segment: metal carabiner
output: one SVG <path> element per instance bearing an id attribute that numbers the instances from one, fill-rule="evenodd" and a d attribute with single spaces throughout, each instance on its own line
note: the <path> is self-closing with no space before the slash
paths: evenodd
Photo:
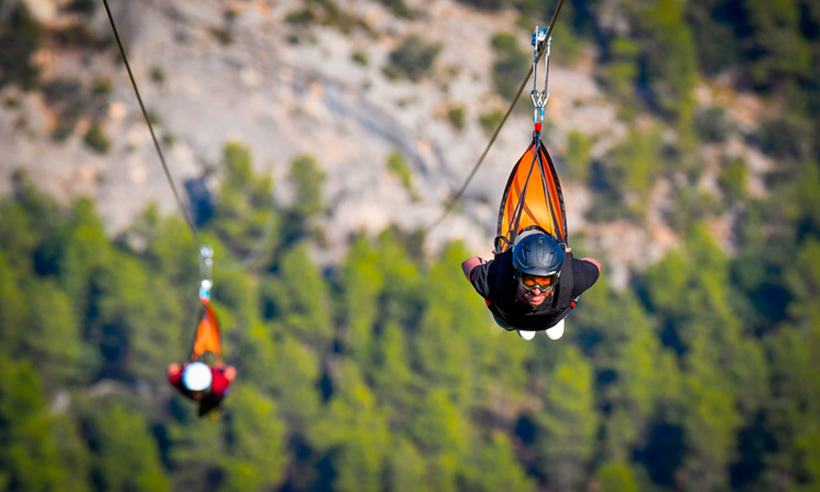
<path id="1" fill-rule="evenodd" d="M 199 263 L 200 267 L 200 275 L 199 296 L 200 300 L 203 304 L 207 304 L 210 300 L 211 296 L 211 289 L 213 285 L 212 277 L 213 257 L 213 249 L 208 246 L 202 246 L 200 249 Z"/>
<path id="2" fill-rule="evenodd" d="M 533 119 L 536 131 L 540 131 L 543 123 L 545 108 L 550 96 L 548 88 L 549 64 L 549 59 L 551 51 L 551 46 L 552 36 L 547 37 L 547 29 L 536 26 L 535 32 L 533 33 L 531 43 L 534 48 L 533 61 L 533 88 L 530 95 L 534 108 Z M 545 79 L 544 90 L 540 92 L 537 88 L 537 64 L 539 51 L 546 40 Z"/>
<path id="3" fill-rule="evenodd" d="M 541 28 L 537 25 L 532 36 L 531 46 L 534 46 L 537 55 L 540 46 L 546 38 L 547 32 L 547 28 Z"/>

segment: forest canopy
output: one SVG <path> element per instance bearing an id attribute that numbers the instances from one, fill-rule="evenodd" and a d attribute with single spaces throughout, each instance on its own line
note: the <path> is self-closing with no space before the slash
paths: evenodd
<path id="1" fill-rule="evenodd" d="M 255 174 L 251 150 L 239 141 L 225 144 L 216 201 L 196 210 L 200 236 L 224 263 L 246 256 L 269 227 L 274 232 L 251 269 L 215 269 L 213 303 L 223 329 L 225 358 L 239 373 L 219 420 L 198 420 L 193 407 L 166 383 L 166 366 L 187 357 L 197 317 L 197 247 L 183 220 L 148 206 L 123 233 L 109 237 L 94 200 L 82 196 L 65 205 L 41 191 L 23 170 L 13 175 L 10 193 L 0 199 L 0 373 L 0 490 L 152 491 L 179 490 L 497 491 L 501 490 L 702 491 L 808 491 L 820 488 L 820 137 L 820 6 L 812 0 L 659 0 L 569 1 L 556 33 L 563 45 L 599 47 L 596 76 L 628 125 L 625 138 L 603 156 L 592 159 L 593 137 L 571 132 L 560 172 L 593 190 L 588 227 L 613 219 L 645 223 L 653 184 L 674 175 L 673 204 L 660 215 L 680 238 L 679 245 L 617 290 L 606 275 L 581 300 L 560 343 L 540 336 L 528 344 L 498 328 L 457 266 L 472 252 L 456 241 L 431 258 L 421 253 L 423 234 L 391 227 L 374 237 L 357 235 L 339 264 L 319 266 L 311 253 L 326 237 L 318 219 L 327 211 L 321 157 L 306 155 L 293 159 L 287 178 L 294 201 L 280 204 L 271 177 Z M 0 86 L 43 91 L 59 122 L 53 137 L 58 142 L 73 132 L 80 113 L 107 104 L 106 84 L 84 89 L 67 81 L 45 81 L 32 58 L 43 43 L 60 40 L 105 51 L 106 44 L 75 32 L 48 32 L 19 1 L 0 22 Z M 699 81 L 728 74 L 731 87 L 782 103 L 782 113 L 767 115 L 753 130 L 733 128 L 721 107 L 698 107 L 693 93 Z M 740 157 L 719 163 L 714 194 L 695 187 L 705 171 L 695 149 L 739 137 L 777 164 L 763 176 L 765 191 L 754 195 L 748 188 L 749 168 Z M 439 46 L 411 36 L 390 52 L 387 70 L 406 82 L 432 76 Z M 492 37 L 495 91 L 508 96 L 515 85 L 508 72 L 526 68 L 526 58 L 512 35 L 501 32 Z M 483 10 L 516 9 L 523 17 L 546 19 L 555 4 L 544 0 L 460 0 Z M 332 0 L 312 0 L 290 23 L 341 22 L 350 30 L 356 25 Z M 734 248 L 725 248 L 706 221 L 729 211 Z M 104 154 L 108 138 L 92 122 L 84 144 Z M 399 152 L 386 165 L 412 190 L 411 176 Z M 401 0 L 381 0 L 405 19 L 417 14 Z M 94 12 L 93 2 L 75 0 L 66 7 L 79 14 Z M 502 115 L 490 109 L 479 118 L 490 132 Z M 582 238 L 571 244 L 581 254 L 586 247 Z"/>
<path id="2" fill-rule="evenodd" d="M 558 343 L 540 337 L 528 344 L 496 327 L 457 266 L 468 253 L 456 242 L 431 261 L 417 255 L 415 237 L 390 228 L 374 239 L 359 236 L 338 268 L 323 271 L 310 259 L 311 217 L 321 213 L 321 163 L 308 155 L 295 160 L 290 179 L 298 189 L 293 205 L 270 206 L 271 180 L 253 174 L 250 153 L 239 143 L 225 146 L 225 178 L 213 214 L 200 231 L 219 258 L 239 257 L 271 213 L 276 217 L 275 239 L 255 268 L 240 272 L 216 271 L 213 303 L 223 324 L 225 357 L 240 373 L 220 420 L 198 421 L 190 405 L 166 384 L 165 366 L 186 356 L 196 322 L 198 269 L 193 239 L 178 217 L 162 217 L 150 206 L 126 232 L 110 240 L 92 201 L 80 197 L 65 208 L 38 190 L 23 171 L 14 176 L 14 193 L 0 202 L 0 364 L 8 376 L 0 389 L 0 429 L 6 443 L 0 452 L 3 487 L 8 490 L 59 489 L 70 482 L 75 490 L 538 490 L 578 490 L 596 482 L 603 490 L 811 489 L 819 483 L 817 373 L 820 347 L 820 314 L 814 301 L 820 293 L 818 211 L 803 200 L 820 185 L 816 164 L 797 166 L 802 179 L 776 189 L 767 201 L 751 202 L 744 249 L 733 258 L 725 254 L 705 227 L 694 226 L 680 245 L 623 291 L 612 290 L 604 276 L 569 318 L 567 335 Z"/>

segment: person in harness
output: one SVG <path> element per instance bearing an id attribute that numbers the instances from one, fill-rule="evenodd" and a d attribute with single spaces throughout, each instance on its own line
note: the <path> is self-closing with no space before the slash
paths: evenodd
<path id="1" fill-rule="evenodd" d="M 556 340 L 564 334 L 564 319 L 575 306 L 580 295 L 595 284 L 601 272 L 601 264 L 593 258 L 575 259 L 568 245 L 567 221 L 562 189 L 556 168 L 541 138 L 545 108 L 550 95 L 547 89 L 551 40 L 550 29 L 536 26 L 532 39 L 533 51 L 533 88 L 530 94 L 534 107 L 532 141 L 525 152 L 512 169 L 500 203 L 493 260 L 488 261 L 476 256 L 462 262 L 462 272 L 484 299 L 496 322 L 508 331 L 515 330 L 525 340 L 533 339 L 536 331 L 545 330 L 550 339 Z M 546 53 L 544 91 L 536 89 L 538 59 L 542 53 Z"/>
<path id="2" fill-rule="evenodd" d="M 539 227 L 534 226 L 518 234 L 512 246 L 489 261 L 474 256 L 462 262 L 462 269 L 465 276 L 484 299 L 496 322 L 503 328 L 509 331 L 515 329 L 524 340 L 532 340 L 536 331 L 545 330 L 551 339 L 559 339 L 563 333 L 563 319 L 575 306 L 579 296 L 596 282 L 601 272 L 601 264 L 593 258 L 575 259 L 569 248 L 565 248 L 552 236 Z"/>
<path id="3" fill-rule="evenodd" d="M 229 391 L 230 385 L 238 374 L 234 367 L 226 365 L 222 359 L 222 346 L 218 319 L 210 304 L 212 283 L 211 274 L 213 251 L 208 247 L 203 247 L 200 252 L 200 268 L 202 277 L 199 290 L 199 297 L 202 304 L 202 309 L 190 355 L 185 363 L 171 363 L 168 367 L 168 382 L 183 395 L 199 404 L 198 415 L 202 417 L 218 409 Z"/>
<path id="4" fill-rule="evenodd" d="M 236 369 L 231 366 L 227 366 L 219 361 L 212 366 L 199 361 L 193 361 L 182 364 L 173 363 L 168 366 L 168 382 L 187 398 L 199 403 L 198 415 L 202 417 L 219 408 L 224 398 L 228 394 L 230 385 L 236 375 Z"/>

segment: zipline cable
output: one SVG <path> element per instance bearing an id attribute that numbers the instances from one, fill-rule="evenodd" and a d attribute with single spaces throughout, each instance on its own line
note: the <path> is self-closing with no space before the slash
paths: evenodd
<path id="1" fill-rule="evenodd" d="M 175 199 L 184 216 L 201 256 L 204 246 L 200 239 L 192 219 L 184 205 L 171 174 L 147 111 L 143 101 L 127 57 L 107 0 L 103 0 L 104 5 L 112 30 L 137 99 L 146 123 L 148 127 L 157 153 L 160 159 L 166 178 L 169 183 Z M 252 265 L 262 254 L 264 246 L 268 243 L 276 222 L 272 205 L 262 234 L 246 257 L 234 264 L 225 264 L 219 261 L 213 264 L 223 270 L 232 271 L 240 271 Z"/>
<path id="2" fill-rule="evenodd" d="M 248 254 L 241 260 L 232 264 L 226 264 L 215 260 L 214 265 L 224 271 L 228 271 L 235 272 L 243 270 L 249 267 L 258 260 L 264 252 L 264 248 L 268 243 L 277 222 L 276 214 L 273 213 L 273 205 L 272 203 L 262 234 Z"/>
<path id="3" fill-rule="evenodd" d="M 176 201 L 183 214 L 199 250 L 203 247 L 191 217 L 184 205 L 171 175 L 148 114 L 144 104 L 123 46 L 117 29 L 107 0 L 103 0 L 107 15 L 116 41 L 118 46 L 138 102 L 145 120 L 148 126 L 156 151 L 159 156 L 164 172 L 169 183 Z"/>
<path id="4" fill-rule="evenodd" d="M 444 210 L 440 216 L 425 227 L 422 232 L 427 233 L 441 223 L 449 214 L 453 209 L 457 201 L 459 200 L 484 160 L 486 156 L 508 118 L 518 101 L 529 79 L 533 73 L 534 68 L 531 65 L 527 74 L 522 81 L 512 102 L 499 124 L 496 128 L 483 152 L 463 184 L 457 192 L 450 199 L 445 205 Z M 563 4 L 565 0 L 559 0 L 558 4 L 552 18 L 547 30 L 546 38 L 549 39 Z M 539 50 L 535 63 L 537 64 L 543 54 L 543 50 Z"/>

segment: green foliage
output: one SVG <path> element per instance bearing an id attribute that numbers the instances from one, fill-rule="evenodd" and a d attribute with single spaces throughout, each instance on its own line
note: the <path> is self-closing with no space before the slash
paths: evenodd
<path id="1" fill-rule="evenodd" d="M 419 36 L 411 36 L 404 39 L 400 45 L 393 51 L 389 55 L 389 64 L 386 68 L 388 72 L 398 76 L 404 77 L 416 82 L 422 78 L 429 75 L 436 57 L 441 49 L 438 45 L 425 43 Z"/>
<path id="2" fill-rule="evenodd" d="M 728 203 L 734 203 L 742 201 L 748 198 L 748 188 L 747 184 L 748 176 L 747 164 L 741 159 L 737 158 L 724 163 L 720 171 L 718 179 L 718 183 Z"/>
<path id="3" fill-rule="evenodd" d="M 272 314 L 288 333 L 297 334 L 301 340 L 316 347 L 324 347 L 331 341 L 333 334 L 330 317 L 330 291 L 319 270 L 308 256 L 307 246 L 303 243 L 297 245 L 285 253 L 281 260 L 281 268 L 276 277 L 265 286 L 265 301 L 270 303 Z"/>
<path id="4" fill-rule="evenodd" d="M 465 124 L 465 113 L 464 106 L 459 105 L 449 107 L 447 115 L 448 119 L 453 126 L 459 131 L 463 129 Z"/>
<path id="5" fill-rule="evenodd" d="M 57 451 L 59 456 L 56 462 L 51 463 L 50 467 L 59 463 L 63 466 L 67 473 L 63 476 L 58 489 L 82 492 L 94 490 L 88 479 L 91 468 L 91 456 L 81 435 L 80 428 L 75 422 L 72 415 L 65 413 L 61 414 L 51 415 L 51 430 L 57 443 Z"/>
<path id="6" fill-rule="evenodd" d="M 229 456 L 225 459 L 227 476 L 225 490 L 232 491 L 265 490 L 279 485 L 284 477 L 284 470 L 288 457 L 285 451 L 284 440 L 285 428 L 283 422 L 271 417 L 276 411 L 276 405 L 272 400 L 247 388 L 239 387 L 231 396 L 233 409 L 228 420 L 228 433 L 232 438 L 229 445 Z"/>
<path id="7" fill-rule="evenodd" d="M 350 354 L 358 360 L 370 360 L 372 353 L 372 330 L 379 310 L 378 299 L 383 288 L 383 272 L 380 271 L 378 263 L 379 258 L 378 253 L 361 237 L 354 242 L 342 267 L 341 277 L 344 287 L 343 300 L 345 307 L 347 329 L 346 346 Z"/>
<path id="8" fill-rule="evenodd" d="M 601 492 L 637 492 L 640 490 L 634 477 L 634 474 L 628 465 L 624 463 L 610 463 L 605 466 L 599 471 L 598 478 L 601 483 Z"/>
<path id="9" fill-rule="evenodd" d="M 726 118 L 725 109 L 720 107 L 711 107 L 699 112 L 695 116 L 695 126 L 698 136 L 703 142 L 710 143 L 720 143 L 725 141 L 728 137 L 732 130 L 730 125 Z"/>
<path id="10" fill-rule="evenodd" d="M 714 195 L 700 191 L 690 186 L 684 186 L 675 192 L 675 197 L 672 208 L 666 213 L 665 217 L 671 226 L 676 230 L 685 231 L 695 225 L 711 216 L 719 214 L 722 210 L 720 201 Z"/>
<path id="11" fill-rule="evenodd" d="M 161 85 L 165 82 L 166 76 L 164 70 L 160 67 L 155 66 L 151 68 L 150 76 L 152 81 L 156 83 Z"/>
<path id="12" fill-rule="evenodd" d="M 30 314 L 30 308 L 25 301 L 25 297 L 22 291 L 18 286 L 18 276 L 4 256 L 3 251 L 0 249 L 0 329 L 0 353 L 8 355 L 19 353 L 24 345 L 25 330 Z"/>
<path id="13" fill-rule="evenodd" d="M 91 339 L 98 344 L 101 353 L 108 363 L 116 365 L 117 370 L 140 377 L 150 378 L 155 372 L 155 368 L 178 357 L 186 351 L 174 335 L 182 321 L 181 310 L 172 299 L 172 292 L 169 286 L 148 276 L 138 262 L 127 256 L 116 253 L 111 266 L 105 266 L 94 279 L 94 285 L 98 292 L 96 302 L 98 311 L 93 319 L 89 320 L 87 328 Z"/>
<path id="14" fill-rule="evenodd" d="M 820 295 L 820 270 L 818 260 L 820 260 L 820 238 L 810 238 L 803 243 L 797 252 L 795 262 L 786 272 L 785 280 L 790 289 L 795 295 L 795 300 L 791 308 L 793 316 L 797 319 L 808 321 L 813 320 L 816 313 L 811 304 L 816 295 Z"/>
<path id="15" fill-rule="evenodd" d="M 82 50 L 91 50 L 104 48 L 106 41 L 101 41 L 87 23 L 77 23 L 73 24 L 69 24 L 59 30 L 54 38 L 64 46 Z"/>
<path id="16" fill-rule="evenodd" d="M 225 27 L 223 28 L 210 28 L 209 33 L 224 46 L 227 46 L 233 43 L 233 35 L 230 28 Z"/>
<path id="17" fill-rule="evenodd" d="M 40 75 L 40 68 L 31 60 L 32 56 L 39 48 L 43 41 L 44 35 L 43 30 L 29 10 L 25 3 L 17 3 L 11 13 L 10 19 L 0 26 L 0 88 L 10 84 L 17 84 L 27 91 L 36 88 L 39 83 Z"/>
<path id="18" fill-rule="evenodd" d="M 800 161 L 808 156 L 807 137 L 809 132 L 804 122 L 791 118 L 785 118 L 765 121 L 761 125 L 758 133 L 761 150 L 775 158 L 790 161 Z"/>
<path id="19" fill-rule="evenodd" d="M 509 0 L 458 0 L 462 3 L 479 8 L 484 9 L 493 10 L 497 10 L 501 9 L 505 7 L 509 4 Z"/>
<path id="20" fill-rule="evenodd" d="M 346 12 L 344 8 L 340 8 L 334 0 L 309 0 L 306 3 L 306 8 L 310 13 L 308 18 L 312 21 L 318 21 L 325 25 L 335 26 L 344 34 L 350 33 L 354 27 L 361 25 L 360 21 Z"/>
<path id="21" fill-rule="evenodd" d="M 537 416 L 544 432 L 538 447 L 546 469 L 553 475 L 557 487 L 565 490 L 574 489 L 582 482 L 586 465 L 594 453 L 594 445 L 598 422 L 593 403 L 593 384 L 591 368 L 576 349 L 569 346 L 562 360 L 556 368 L 544 398 L 544 411 Z"/>
<path id="22" fill-rule="evenodd" d="M 636 87 L 640 71 L 639 61 L 640 47 L 636 41 L 627 38 L 615 37 L 609 45 L 610 53 L 610 60 L 605 69 L 603 79 L 604 84 L 609 91 L 622 102 L 620 110 L 624 116 L 633 117 L 638 111 L 640 106 L 637 98 Z"/>
<path id="23" fill-rule="evenodd" d="M 379 0 L 379 2 L 393 12 L 396 16 L 408 19 L 412 18 L 414 14 L 413 10 L 408 7 L 404 0 Z"/>
<path id="24" fill-rule="evenodd" d="M 0 451 L 0 481 L 7 490 L 33 490 L 56 491 L 68 483 L 78 483 L 84 472 L 82 454 L 76 457 L 77 469 L 69 469 L 70 457 L 65 454 L 68 443 L 61 446 L 54 431 L 57 421 L 49 413 L 40 392 L 39 378 L 35 370 L 27 363 L 14 363 L 4 357 L 0 357 L 0 370 L 5 376 L 0 384 L 0 433 L 3 437 L 3 445 Z M 89 489 L 79 482 L 80 490 Z M 62 429 L 70 435 L 70 428 Z"/>
<path id="25" fill-rule="evenodd" d="M 658 105 L 662 111 L 678 120 L 691 120 L 694 103 L 692 92 L 697 81 L 697 61 L 692 32 L 683 21 L 685 4 L 674 0 L 658 0 L 639 10 L 639 18 L 643 48 L 642 53 L 644 77 L 652 93 L 654 103 Z"/>
<path id="26" fill-rule="evenodd" d="M 358 64 L 363 66 L 367 66 L 368 64 L 368 59 L 367 55 L 363 52 L 359 51 L 355 51 L 351 56 L 351 59 Z"/>
<path id="27" fill-rule="evenodd" d="M 102 411 L 97 419 L 93 437 L 96 449 L 94 460 L 94 467 L 101 486 L 101 490 L 147 490 L 158 491 L 169 490 L 169 485 L 163 471 L 156 442 L 151 437 L 147 423 L 141 415 L 118 404 Z"/>
<path id="28" fill-rule="evenodd" d="M 727 463 L 734 440 L 733 434 L 740 422 L 739 409 L 751 416 L 763 404 L 766 392 L 766 368 L 760 346 L 743 334 L 740 320 L 730 307 L 728 260 L 703 227 L 693 229 L 687 238 L 687 252 L 671 255 L 647 272 L 646 284 L 649 300 L 664 323 L 665 331 L 662 335 L 667 343 L 686 355 L 687 373 L 685 385 L 689 401 L 698 401 L 698 405 L 689 408 L 684 423 L 691 445 L 698 449 L 701 459 L 692 465 L 708 481 L 719 481 L 721 473 L 712 468 Z M 708 433 L 701 433 L 701 429 L 711 429 Z"/>
<path id="29" fill-rule="evenodd" d="M 308 8 L 304 8 L 299 10 L 293 11 L 287 14 L 285 21 L 290 24 L 300 27 L 307 25 L 316 20 L 316 16 L 312 10 Z"/>
<path id="30" fill-rule="evenodd" d="M 815 312 L 814 319 L 805 324 L 805 328 L 787 327 L 765 341 L 771 358 L 773 397 L 766 405 L 767 424 L 766 426 L 767 436 L 774 441 L 775 449 L 767 457 L 775 468 L 790 476 L 804 476 L 807 484 L 816 484 L 818 479 L 817 456 L 818 450 L 817 439 L 818 397 L 817 387 L 811 381 L 817 367 L 820 332 L 817 327 L 817 317 Z"/>
<path id="31" fill-rule="evenodd" d="M 79 319 L 83 321 L 88 312 L 89 302 L 88 295 L 92 285 L 92 280 L 111 259 L 111 248 L 93 202 L 87 198 L 79 198 L 74 201 L 71 212 L 71 217 L 67 224 L 60 224 L 64 230 L 60 230 L 60 250 L 57 254 L 56 267 L 62 286 L 72 300 Z"/>
<path id="32" fill-rule="evenodd" d="M 63 141 L 72 135 L 75 127 L 80 118 L 88 114 L 102 114 L 106 111 L 110 92 L 110 81 L 97 80 L 91 90 L 85 89 L 79 79 L 67 78 L 55 78 L 45 83 L 42 92 L 49 106 L 57 115 L 56 127 L 51 135 L 56 141 Z M 110 142 L 99 126 L 99 122 L 95 122 L 87 131 L 86 142 L 91 148 L 104 154 L 110 147 Z"/>
<path id="33" fill-rule="evenodd" d="M 661 155 L 662 140 L 659 127 L 650 127 L 648 131 L 632 128 L 627 137 L 616 146 L 603 160 L 597 177 L 604 188 L 605 193 L 601 193 L 596 196 L 596 203 L 590 211 L 590 218 L 594 220 L 609 220 L 623 216 L 632 217 L 641 217 L 645 216 L 650 193 L 652 188 L 664 169 L 664 162 Z"/>
<path id="34" fill-rule="evenodd" d="M 23 292 L 31 305 L 30 320 L 26 325 L 28 333 L 24 342 L 25 352 L 36 362 L 38 370 L 48 386 L 59 385 L 84 379 L 83 373 L 88 361 L 92 356 L 82 342 L 82 333 L 68 297 L 53 279 L 40 280 L 33 279 L 26 283 Z"/>
<path id="35" fill-rule="evenodd" d="M 376 400 L 363 380 L 356 366 L 350 362 L 341 367 L 337 378 L 338 388 L 326 409 L 326 415 L 313 430 L 314 440 L 320 448 L 326 450 L 339 449 L 330 457 L 338 476 L 334 482 L 336 491 L 380 491 L 380 479 L 385 466 L 385 457 L 389 446 L 387 422 L 383 410 L 376 405 Z"/>
<path id="36" fill-rule="evenodd" d="M 610 62 L 604 73 L 605 85 L 626 104 L 622 110 L 625 117 L 632 118 L 637 112 L 636 95 L 640 94 L 650 106 L 678 127 L 679 131 L 691 131 L 694 102 L 693 90 L 697 81 L 698 60 L 692 32 L 684 20 L 685 10 L 688 4 L 674 0 L 659 0 L 651 2 L 623 2 L 617 7 L 624 18 L 628 19 L 629 31 L 625 37 L 623 28 L 611 33 L 612 42 L 607 44 Z"/>
<path id="37" fill-rule="evenodd" d="M 253 171 L 252 156 L 250 150 L 239 142 L 230 142 L 223 148 L 223 160 L 225 167 L 224 181 L 219 193 L 220 205 L 212 216 L 212 226 L 220 241 L 225 244 L 233 257 L 240 259 L 254 255 L 261 264 L 270 262 L 272 258 L 272 250 L 277 246 L 276 231 L 280 229 L 282 221 L 281 214 L 274 209 L 273 200 L 273 179 L 268 176 L 256 176 Z M 260 244 L 269 235 L 275 239 Z M 217 250 L 216 254 L 223 253 Z"/>
<path id="38" fill-rule="evenodd" d="M 392 427 L 407 432 L 411 427 L 411 421 L 414 416 L 418 403 L 415 396 L 421 387 L 422 379 L 412 369 L 410 362 L 410 348 L 405 335 L 398 323 L 388 323 L 384 327 L 379 338 L 371 339 L 371 343 L 376 347 L 371 348 L 375 367 L 371 369 L 374 388 L 381 404 L 390 410 L 388 416 Z"/>
<path id="39" fill-rule="evenodd" d="M 98 4 L 92 0 L 73 0 L 67 5 L 67 10 L 71 12 L 75 12 L 91 17 L 95 11 Z"/>
<path id="40" fill-rule="evenodd" d="M 441 456 L 449 461 L 455 461 L 467 452 L 470 441 L 468 422 L 449 397 L 445 389 L 427 391 L 417 419 L 413 423 L 412 435 L 424 453 Z"/>
<path id="41" fill-rule="evenodd" d="M 181 217 L 172 217 L 152 226 L 148 226 L 153 230 L 148 231 L 148 242 L 147 253 L 155 272 L 161 272 L 171 286 L 180 291 L 197 281 L 199 273 L 198 260 L 198 252 L 184 221 Z M 149 216 L 145 218 L 150 221 L 158 218 Z"/>
<path id="42" fill-rule="evenodd" d="M 447 247 L 438 263 L 432 266 L 430 284 L 423 289 L 432 300 L 427 306 L 417 342 L 420 367 L 453 393 L 458 404 L 464 408 L 468 405 L 497 405 L 519 401 L 522 396 L 519 389 L 526 379 L 526 374 L 520 369 L 530 355 L 531 347 L 515 344 L 516 340 L 508 338 L 498 340 L 493 337 L 503 335 L 486 311 L 476 309 L 476 303 L 469 285 L 457 269 L 451 267 L 468 256 L 459 242 Z M 441 338 L 468 340 L 464 347 L 441 345 Z"/>
<path id="43" fill-rule="evenodd" d="M 67 208 L 38 192 L 22 172 L 12 176 L 12 193 L 0 200 L 0 372 L 0 488 L 12 490 L 535 490 L 726 490 L 813 490 L 820 479 L 820 390 L 815 376 L 820 368 L 820 231 L 820 169 L 814 161 L 789 159 L 763 199 L 745 197 L 745 164 L 725 163 L 718 183 L 744 215 L 737 228 L 737 257 L 728 256 L 689 208 L 681 244 L 618 292 L 609 286 L 609 266 L 567 320 L 567 333 L 559 343 L 540 336 L 528 344 L 496 326 L 457 265 L 471 254 L 455 242 L 433 257 L 421 254 L 421 236 L 391 228 L 374 239 L 355 237 L 342 263 L 323 270 L 313 261 L 307 235 L 287 240 L 284 225 L 262 268 L 233 272 L 216 268 L 213 304 L 221 323 L 226 358 L 239 372 L 220 416 L 198 421 L 194 405 L 166 385 L 165 366 L 186 354 L 197 318 L 195 291 L 199 276 L 195 244 L 180 216 L 163 217 L 150 206 L 118 240 L 110 240 L 91 199 L 78 199 Z M 200 236 L 223 257 L 246 251 L 269 210 L 293 231 L 308 231 L 310 217 L 322 211 L 321 173 L 315 160 L 293 168 L 294 205 L 283 208 L 271 200 L 271 180 L 255 175 L 249 150 L 238 144 L 226 146 L 224 174 L 212 217 L 201 225 Z M 585 171 L 629 196 L 639 196 L 662 172 L 659 130 L 638 131 L 636 127 L 620 147 Z M 579 134 L 570 136 L 568 162 L 588 163 L 590 142 Z"/>
<path id="44" fill-rule="evenodd" d="M 110 78 L 96 78 L 93 83 L 93 86 L 91 91 L 94 95 L 106 97 L 110 95 L 113 89 L 113 85 Z"/>
<path id="45" fill-rule="evenodd" d="M 504 117 L 504 110 L 497 109 L 486 113 L 479 115 L 479 122 L 486 135 L 489 136 L 496 130 Z"/>
<path id="46" fill-rule="evenodd" d="M 271 370 L 259 375 L 259 386 L 264 387 L 268 384 L 272 385 L 272 393 L 280 403 L 276 406 L 290 433 L 305 432 L 320 413 L 320 397 L 315 389 L 320 379 L 320 364 L 316 353 L 309 348 L 292 337 L 285 335 L 277 345 L 275 350 L 264 363 Z"/>
<path id="47" fill-rule="evenodd" d="M 111 142 L 105 133 L 100 124 L 95 122 L 89 128 L 84 138 L 84 143 L 97 153 L 104 154 L 110 150 Z"/>
<path id="48" fill-rule="evenodd" d="M 291 164 L 289 178 L 295 190 L 296 196 L 293 209 L 299 219 L 304 220 L 313 215 L 324 211 L 325 207 L 323 203 L 322 194 L 322 189 L 326 176 L 322 170 L 319 163 L 314 157 L 305 155 L 295 159 Z"/>
<path id="49" fill-rule="evenodd" d="M 515 455 L 512 443 L 506 434 L 496 431 L 491 434 L 489 441 L 481 443 L 475 450 L 475 464 L 468 472 L 468 486 L 469 490 L 488 492 L 504 490 L 527 491 L 536 490 L 532 479 L 526 475 Z"/>
<path id="50" fill-rule="evenodd" d="M 412 492 L 424 489 L 426 484 L 426 468 L 424 459 L 410 441 L 406 439 L 397 439 L 398 443 L 392 446 L 393 452 L 389 455 L 388 474 L 388 484 L 389 490 L 396 492 Z"/>
<path id="51" fill-rule="evenodd" d="M 413 195 L 414 195 L 412 177 L 413 179 L 412 173 L 407 163 L 402 155 L 398 152 L 393 152 L 388 156 L 387 165 L 388 171 L 399 179 L 403 187 Z"/>
<path id="52" fill-rule="evenodd" d="M 686 15 L 687 23 L 695 34 L 694 39 L 700 67 L 705 73 L 713 75 L 732 67 L 739 63 L 741 56 L 741 41 L 735 33 L 737 27 L 732 25 L 741 15 L 737 11 L 742 2 L 734 2 L 722 0 L 696 0 L 687 4 Z"/>
<path id="53" fill-rule="evenodd" d="M 625 140 L 614 152 L 613 158 L 616 168 L 622 173 L 624 186 L 627 191 L 632 191 L 646 195 L 663 168 L 660 153 L 660 136 L 656 128 L 646 134 L 636 130 L 632 131 Z"/>
<path id="54" fill-rule="evenodd" d="M 746 66 L 753 82 L 758 85 L 776 84 L 779 79 L 808 74 L 812 56 L 809 45 L 801 35 L 799 25 L 801 21 L 800 1 L 785 1 L 774 4 L 758 0 L 746 0 L 743 4 L 749 26 L 753 30 L 752 43 L 748 49 L 749 62 Z"/>
<path id="55" fill-rule="evenodd" d="M 531 56 L 519 47 L 517 39 L 513 34 L 506 32 L 499 32 L 494 35 L 491 41 L 495 53 L 496 59 L 493 65 L 493 82 L 497 92 L 506 99 L 510 100 L 514 98 L 521 81 L 527 72 L 527 68 L 531 61 Z"/>
<path id="56" fill-rule="evenodd" d="M 594 143 L 593 137 L 588 136 L 576 130 L 572 130 L 568 136 L 567 148 L 564 160 L 569 170 L 568 177 L 573 180 L 582 181 L 586 182 L 589 178 L 591 161 L 591 150 Z"/>

